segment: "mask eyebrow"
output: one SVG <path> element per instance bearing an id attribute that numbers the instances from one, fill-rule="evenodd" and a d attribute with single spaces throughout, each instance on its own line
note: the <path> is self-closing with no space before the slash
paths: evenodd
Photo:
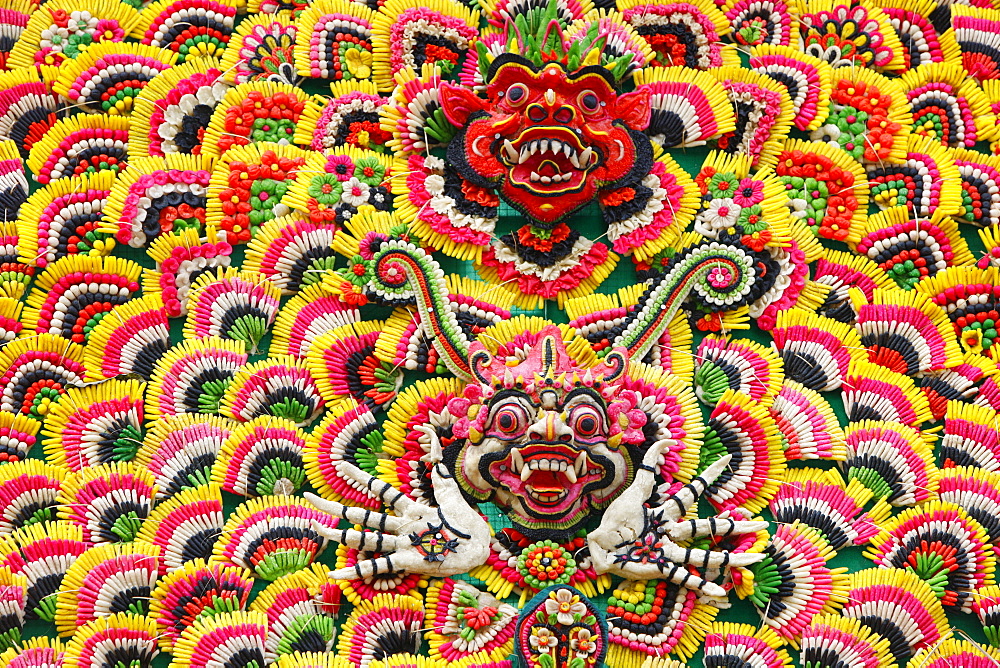
<path id="1" fill-rule="evenodd" d="M 601 408 L 606 409 L 607 405 L 603 398 L 597 392 L 590 388 L 582 387 L 575 388 L 566 394 L 563 400 L 564 407 L 570 404 L 579 397 L 585 397 L 592 400 L 592 402 Z"/>

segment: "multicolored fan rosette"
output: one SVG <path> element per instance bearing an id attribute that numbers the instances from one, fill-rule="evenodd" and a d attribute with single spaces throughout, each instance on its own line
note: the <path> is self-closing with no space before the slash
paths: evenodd
<path id="1" fill-rule="evenodd" d="M 226 523 L 214 548 L 214 557 L 222 562 L 250 569 L 260 578 L 271 580 L 306 567 L 325 549 L 328 539 L 316 531 L 316 525 L 334 529 L 337 523 L 330 516 L 317 510 L 302 498 L 286 496 L 266 496 L 252 499 L 240 505 Z"/>

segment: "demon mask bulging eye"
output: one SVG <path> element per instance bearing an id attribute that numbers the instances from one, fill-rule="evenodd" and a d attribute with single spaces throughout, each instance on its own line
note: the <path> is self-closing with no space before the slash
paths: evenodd
<path id="1" fill-rule="evenodd" d="M 501 93 L 509 104 L 512 106 L 521 106 L 528 100 L 528 91 L 526 85 L 519 83 L 513 84 L 507 89 L 506 94 Z"/>
<path id="2" fill-rule="evenodd" d="M 521 400 L 512 397 L 496 403 L 491 410 L 487 426 L 487 433 L 491 436 L 503 440 L 515 439 L 523 435 L 529 424 L 529 410 Z"/>
<path id="3" fill-rule="evenodd" d="M 583 91 L 585 92 L 580 93 L 577 99 L 579 107 L 586 113 L 591 114 L 599 111 L 602 105 L 596 93 L 590 90 Z"/>
<path id="4" fill-rule="evenodd" d="M 589 444 L 607 440 L 609 427 L 607 413 L 600 401 L 585 392 L 569 398 L 564 407 L 564 418 L 566 423 L 573 432 L 575 440 L 580 443 Z"/>

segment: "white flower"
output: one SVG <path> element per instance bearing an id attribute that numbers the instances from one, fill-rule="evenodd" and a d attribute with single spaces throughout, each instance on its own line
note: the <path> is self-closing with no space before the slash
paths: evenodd
<path id="1" fill-rule="evenodd" d="M 700 214 L 700 218 L 712 228 L 716 230 L 732 227 L 738 219 L 741 208 L 730 198 L 724 198 L 711 201 L 707 209 Z"/>
<path id="2" fill-rule="evenodd" d="M 575 595 L 568 589 L 559 589 L 545 601 L 545 610 L 548 615 L 556 614 L 558 623 L 564 625 L 570 625 L 576 621 L 575 616 L 578 615 L 581 617 L 586 616 L 588 611 L 586 605 L 581 601 L 579 596 Z"/>
<path id="3" fill-rule="evenodd" d="M 425 168 L 433 172 L 443 173 L 445 168 L 445 164 L 443 160 L 435 156 L 428 156 L 425 160 Z"/>
<path id="4" fill-rule="evenodd" d="M 428 193 L 432 195 L 441 195 L 444 191 L 445 182 L 444 177 L 439 174 L 432 174 L 425 179 L 425 187 Z"/>
<path id="5" fill-rule="evenodd" d="M 346 203 L 355 208 L 362 206 L 368 202 L 370 195 L 370 190 L 369 186 L 361 181 L 356 177 L 352 177 L 343 183 L 343 191 L 341 196 L 341 200 Z"/>
<path id="6" fill-rule="evenodd" d="M 553 648 L 558 644 L 558 640 L 550 629 L 546 627 L 531 628 L 531 634 L 529 637 L 529 644 L 534 648 L 539 650 L 543 653 L 547 653 L 548 649 Z"/>
<path id="7" fill-rule="evenodd" d="M 41 35 L 40 44 L 41 48 L 51 47 L 55 50 L 60 51 L 63 49 L 69 36 L 69 30 L 52 24 L 50 27 L 42 31 Z"/>

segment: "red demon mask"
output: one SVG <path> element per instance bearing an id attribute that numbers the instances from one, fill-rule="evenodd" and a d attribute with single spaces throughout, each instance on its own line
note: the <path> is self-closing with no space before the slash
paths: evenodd
<path id="1" fill-rule="evenodd" d="M 488 99 L 481 99 L 468 89 L 445 83 L 440 94 L 441 105 L 449 121 L 463 129 L 449 145 L 448 157 L 464 178 L 481 187 L 498 188 L 502 199 L 543 226 L 550 226 L 594 200 L 598 190 L 634 175 L 634 171 L 649 166 L 649 145 L 642 131 L 650 120 L 650 101 L 648 91 L 619 94 L 607 69 L 589 65 L 569 74 L 558 61 L 539 67 L 517 55 L 505 54 L 493 61 L 486 89 Z"/>

